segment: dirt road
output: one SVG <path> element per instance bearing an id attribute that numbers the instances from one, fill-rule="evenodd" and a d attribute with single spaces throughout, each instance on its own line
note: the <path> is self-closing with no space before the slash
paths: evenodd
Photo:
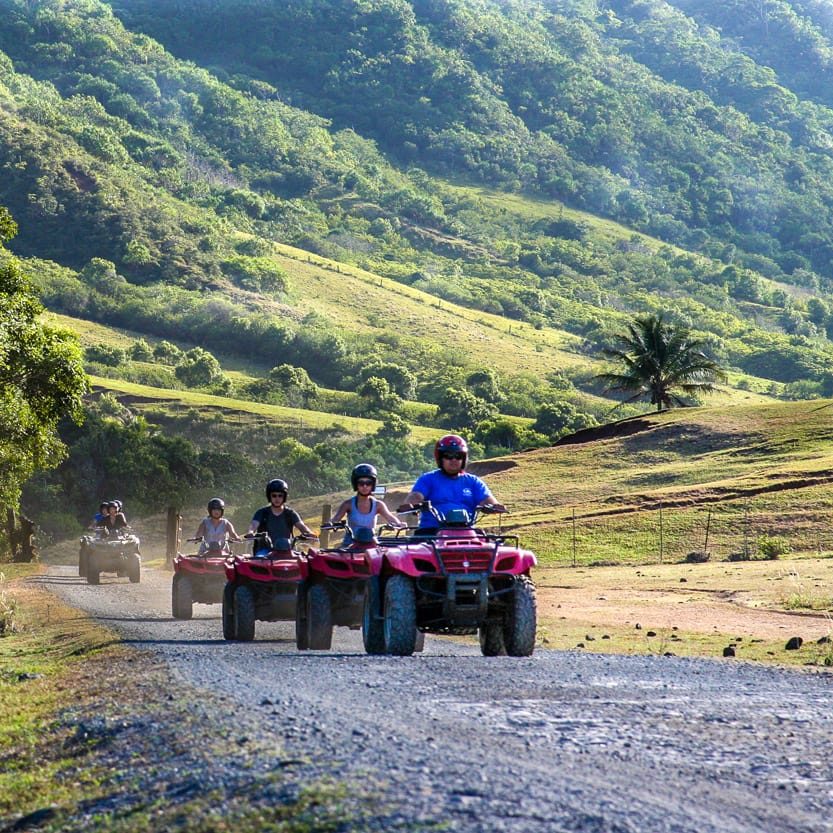
<path id="1" fill-rule="evenodd" d="M 833 718 L 830 707 L 833 676 L 677 657 L 625 657 L 539 650 L 530 659 L 482 658 L 475 646 L 428 638 L 425 653 L 411 658 L 369 657 L 362 652 L 360 633 L 338 628 L 331 652 L 298 654 L 292 625 L 259 623 L 253 644 L 223 642 L 218 607 L 195 606 L 196 618 L 186 623 L 170 618 L 170 574 L 147 569 L 139 586 L 106 577 L 101 587 L 88 586 L 68 567 L 55 566 L 34 581 L 117 630 L 127 642 L 163 657 L 173 678 L 220 697 L 230 708 L 258 712 L 264 736 L 273 736 L 283 752 L 305 762 L 305 777 L 327 777 L 382 784 L 390 818 L 412 830 L 440 825 L 452 831 L 579 831 L 583 833 L 709 833 L 807 833 L 833 830 Z"/>

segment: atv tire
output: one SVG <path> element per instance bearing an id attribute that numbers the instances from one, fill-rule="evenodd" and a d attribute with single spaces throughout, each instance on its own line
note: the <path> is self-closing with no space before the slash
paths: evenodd
<path id="1" fill-rule="evenodd" d="M 537 605 L 535 585 L 528 576 L 518 576 L 515 581 L 515 588 L 511 598 L 504 627 L 504 638 L 507 654 L 511 656 L 529 656 L 534 652 L 537 623 Z"/>
<path id="2" fill-rule="evenodd" d="M 367 654 L 380 655 L 385 653 L 384 622 L 381 609 L 382 604 L 380 590 L 380 580 L 378 576 L 370 577 L 366 587 L 363 607 L 362 634 L 364 647 Z"/>
<path id="3" fill-rule="evenodd" d="M 89 553 L 88 552 L 87 547 L 82 545 L 79 551 L 79 556 L 78 573 L 80 577 L 86 577 L 88 566 Z"/>
<path id="4" fill-rule="evenodd" d="M 411 656 L 416 649 L 417 635 L 416 594 L 413 580 L 403 575 L 393 575 L 386 582 L 384 596 L 384 639 L 386 653 L 398 656 Z"/>
<path id="5" fill-rule="evenodd" d="M 97 558 L 88 556 L 86 573 L 87 583 L 91 585 L 100 585 L 100 570 Z"/>
<path id="6" fill-rule="evenodd" d="M 255 601 L 251 590 L 245 586 L 238 586 L 234 592 L 234 619 L 235 638 L 239 641 L 253 641 L 255 632 Z"/>
<path id="7" fill-rule="evenodd" d="M 234 593 L 235 589 L 233 583 L 227 582 L 223 589 L 222 608 L 222 620 L 223 638 L 228 641 L 232 641 L 236 639 L 235 626 L 234 603 Z"/>
<path id="8" fill-rule="evenodd" d="M 187 576 L 181 575 L 174 575 L 172 585 L 172 614 L 173 618 L 183 620 L 191 620 L 193 613 L 193 590 L 191 580 Z"/>
<path id="9" fill-rule="evenodd" d="M 297 650 L 302 651 L 309 650 L 309 634 L 308 625 L 307 594 L 306 587 L 299 587 L 296 605 L 296 646 Z"/>
<path id="10" fill-rule="evenodd" d="M 487 623 L 479 627 L 479 637 L 481 652 L 483 656 L 506 656 L 507 652 L 504 635 L 504 626 L 502 622 L 495 623 Z"/>
<path id="11" fill-rule="evenodd" d="M 325 586 L 320 584 L 315 584 L 307 591 L 306 595 L 308 646 L 309 650 L 327 650 L 331 649 L 333 631 L 332 608 L 329 592 Z"/>
<path id="12" fill-rule="evenodd" d="M 128 556 L 127 574 L 130 583 L 139 583 L 141 578 L 141 556 L 137 553 Z"/>

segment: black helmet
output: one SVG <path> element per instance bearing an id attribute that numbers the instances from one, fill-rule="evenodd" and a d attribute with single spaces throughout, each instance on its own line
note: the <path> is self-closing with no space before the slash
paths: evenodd
<path id="1" fill-rule="evenodd" d="M 376 468 L 372 465 L 368 463 L 362 463 L 355 466 L 351 473 L 351 483 L 354 490 L 357 490 L 357 481 L 361 478 L 372 479 L 374 489 L 377 483 L 378 476 Z"/>
<path id="2" fill-rule="evenodd" d="M 109 501 L 107 500 L 101 500 L 99 505 L 99 509 L 104 508 L 106 508 L 105 509 L 109 507 Z"/>
<path id="3" fill-rule="evenodd" d="M 223 500 L 216 497 L 209 500 L 207 507 L 210 514 L 212 509 L 220 509 L 222 514 L 224 511 L 225 505 Z"/>
<path id="4" fill-rule="evenodd" d="M 265 489 L 267 501 L 271 498 L 271 493 L 282 493 L 286 499 L 288 492 L 288 485 L 286 481 L 280 478 L 276 478 L 269 481 Z"/>
<path id="5" fill-rule="evenodd" d="M 121 501 L 117 499 L 112 499 L 111 504 L 116 506 L 118 512 L 122 512 L 122 507 L 123 505 Z"/>

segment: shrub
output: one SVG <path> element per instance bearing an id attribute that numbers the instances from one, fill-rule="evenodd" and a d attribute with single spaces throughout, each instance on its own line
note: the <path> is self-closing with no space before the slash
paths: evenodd
<path id="1" fill-rule="evenodd" d="M 791 546 L 788 540 L 781 536 L 773 536 L 763 535 L 758 537 L 757 542 L 757 548 L 759 557 L 767 560 L 777 560 L 780 556 L 789 554 L 791 551 Z"/>

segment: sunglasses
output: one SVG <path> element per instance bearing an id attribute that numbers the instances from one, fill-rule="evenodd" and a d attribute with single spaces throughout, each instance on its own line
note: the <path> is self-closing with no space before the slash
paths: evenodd
<path id="1" fill-rule="evenodd" d="M 286 494 L 278 492 L 274 492 L 270 494 L 270 498 L 280 497 L 284 499 L 286 498 Z"/>
<path id="2" fill-rule="evenodd" d="M 371 480 L 365 480 L 361 479 L 356 481 L 358 486 L 373 486 L 373 481 Z"/>
<path id="3" fill-rule="evenodd" d="M 442 456 L 443 459 L 452 460 L 463 460 L 465 456 L 461 453 L 444 453 Z"/>

